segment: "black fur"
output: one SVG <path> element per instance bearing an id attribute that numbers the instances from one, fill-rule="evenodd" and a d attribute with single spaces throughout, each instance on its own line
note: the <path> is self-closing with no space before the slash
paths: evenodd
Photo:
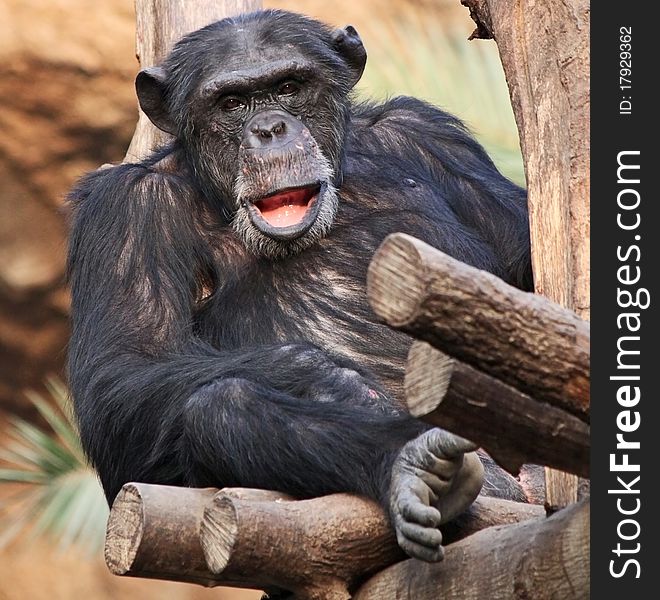
<path id="1" fill-rule="evenodd" d="M 411 340 L 378 322 L 365 298 L 366 269 L 375 250 L 387 234 L 402 230 L 468 263 L 491 272 L 524 289 L 532 289 L 525 192 L 502 176 L 485 153 L 457 119 L 417 99 L 397 98 L 378 106 L 350 102 L 349 91 L 364 64 L 352 29 L 349 42 L 318 22 L 280 11 L 265 11 L 212 25 L 183 39 L 165 63 L 164 114 L 178 139 L 142 163 L 121 165 L 86 175 L 69 197 L 74 208 L 68 265 L 73 297 L 73 328 L 69 362 L 70 380 L 84 448 L 97 469 L 110 502 L 126 481 L 202 486 L 250 486 L 279 490 L 303 497 L 345 490 L 386 501 L 391 465 L 402 445 L 426 429 L 400 409 L 404 361 Z M 206 105 L 195 96 L 200 82 L 247 59 L 233 54 L 236 36 L 244 36 L 269 60 L 289 57 L 282 48 L 289 43 L 316 67 L 309 103 L 289 112 L 301 118 L 332 166 L 340 204 L 330 233 L 298 253 L 274 259 L 254 254 L 230 226 L 238 204 L 233 194 L 240 132 L 216 120 L 212 103 Z M 516 483 L 492 465 L 487 476 L 491 495 L 522 498 Z"/>

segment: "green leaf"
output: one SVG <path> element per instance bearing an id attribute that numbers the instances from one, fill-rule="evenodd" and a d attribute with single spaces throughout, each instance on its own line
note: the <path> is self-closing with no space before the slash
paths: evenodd
<path id="1" fill-rule="evenodd" d="M 53 473 L 65 472 L 79 464 L 75 457 L 60 443 L 50 435 L 41 430 L 35 426 L 21 419 L 12 419 L 12 424 L 14 428 L 24 441 L 32 446 L 39 451 L 40 456 L 44 468 L 52 469 Z"/>
<path id="2" fill-rule="evenodd" d="M 58 412 L 53 409 L 41 396 L 34 392 L 27 392 L 28 397 L 35 406 L 41 415 L 47 422 L 65 445 L 68 451 L 80 461 L 84 462 L 84 456 L 80 444 L 77 432 L 73 425 L 64 415 L 62 411 Z"/>
<path id="3" fill-rule="evenodd" d="M 44 483 L 48 481 L 48 477 L 45 473 L 14 469 L 0 469 L 0 482 L 23 483 Z"/>
<path id="4" fill-rule="evenodd" d="M 64 549 L 74 543 L 89 552 L 98 552 L 103 542 L 108 510 L 104 494 L 95 473 L 87 465 L 79 440 L 66 389 L 57 379 L 49 379 L 46 386 L 53 397 L 54 403 L 33 392 L 28 394 L 29 399 L 52 430 L 47 432 L 20 418 L 13 418 L 8 429 L 8 438 L 0 452 L 0 459 L 7 463 L 7 468 L 0 469 L 0 483 L 23 484 L 17 492 L 5 498 L 0 505 L 0 548 L 22 533 L 30 533 L 29 538 L 44 536 L 56 539 L 59 548 Z"/>

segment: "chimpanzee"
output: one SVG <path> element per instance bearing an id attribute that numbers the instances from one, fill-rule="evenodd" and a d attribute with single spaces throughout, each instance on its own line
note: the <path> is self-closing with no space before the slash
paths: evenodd
<path id="1" fill-rule="evenodd" d="M 216 22 L 184 37 L 159 67 L 144 69 L 136 79 L 140 107 L 157 127 L 173 135 L 174 141 L 143 161 L 100 170 L 85 176 L 70 195 L 73 216 L 68 266 L 73 298 L 70 379 L 83 445 L 99 474 L 109 502 L 128 480 L 191 486 L 243 486 L 278 490 L 302 498 L 343 491 L 365 495 L 383 503 L 403 548 L 412 556 L 435 561 L 442 557 L 440 525 L 467 508 L 481 490 L 484 469 L 471 443 L 411 418 L 401 407 L 403 367 L 411 339 L 389 329 L 370 312 L 365 293 L 366 269 L 375 250 L 388 233 L 403 231 L 526 290 L 531 288 L 531 273 L 525 191 L 504 178 L 458 119 L 417 99 L 399 96 L 379 105 L 354 103 L 350 94 L 365 68 L 366 52 L 354 27 L 336 30 L 309 18 L 279 10 L 266 10 Z M 485 493 L 523 499 L 520 485 L 494 466 L 487 464 Z"/>

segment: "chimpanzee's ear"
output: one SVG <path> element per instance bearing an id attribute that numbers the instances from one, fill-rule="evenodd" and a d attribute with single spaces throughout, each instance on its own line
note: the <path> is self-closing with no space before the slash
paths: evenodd
<path id="1" fill-rule="evenodd" d="M 349 25 L 344 28 L 336 30 L 333 35 L 333 40 L 334 46 L 347 63 L 351 71 L 351 89 L 360 80 L 366 64 L 367 56 L 366 50 L 357 31 L 353 26 Z"/>
<path id="2" fill-rule="evenodd" d="M 170 115 L 165 98 L 166 71 L 160 67 L 151 67 L 141 70 L 137 76 L 135 84 L 140 107 L 154 125 L 163 131 L 175 135 L 176 129 L 175 124 Z"/>

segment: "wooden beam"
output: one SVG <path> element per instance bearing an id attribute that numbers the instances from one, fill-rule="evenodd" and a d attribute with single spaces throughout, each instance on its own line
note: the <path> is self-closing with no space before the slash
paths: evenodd
<path id="1" fill-rule="evenodd" d="M 209 586 L 224 585 L 262 589 L 271 592 L 286 590 L 295 592 L 297 600 L 346 600 L 364 578 L 406 557 L 397 545 L 395 536 L 382 509 L 373 502 L 355 496 L 340 494 L 298 502 L 276 492 L 234 488 L 221 490 L 184 488 L 136 483 L 124 485 L 113 504 L 108 523 L 105 551 L 106 562 L 112 572 L 118 575 L 174 580 Z M 465 514 L 443 528 L 447 541 L 454 541 L 487 527 L 544 517 L 544 507 L 484 497 L 480 497 Z"/>
<path id="2" fill-rule="evenodd" d="M 373 258 L 368 271 L 367 286 L 369 300 L 374 311 L 389 324 L 431 344 L 454 357 L 535 398 L 567 411 L 588 423 L 590 397 L 589 382 L 589 323 L 580 319 L 572 312 L 540 296 L 518 290 L 491 274 L 469 266 L 410 236 L 403 234 L 392 234 L 385 239 Z"/>
<path id="3" fill-rule="evenodd" d="M 589 477 L 590 451 L 590 426 L 564 410 L 535 399 L 502 382 L 448 356 L 424 342 L 416 341 L 409 352 L 405 380 L 406 404 L 412 415 L 471 440 L 486 450 L 497 463 L 516 476 L 524 463 L 547 465 L 585 477 Z"/>
<path id="4" fill-rule="evenodd" d="M 446 548 L 444 560 L 438 563 L 425 563 L 411 559 L 401 562 L 382 571 L 365 583 L 353 596 L 353 600 L 379 600 L 390 598 L 401 600 L 436 600 L 440 598 L 472 600 L 506 600 L 527 598 L 537 600 L 583 600 L 589 597 L 590 583 L 589 531 L 590 509 L 588 500 L 564 509 L 547 519 L 535 520 L 513 525 L 486 529 Z"/>

